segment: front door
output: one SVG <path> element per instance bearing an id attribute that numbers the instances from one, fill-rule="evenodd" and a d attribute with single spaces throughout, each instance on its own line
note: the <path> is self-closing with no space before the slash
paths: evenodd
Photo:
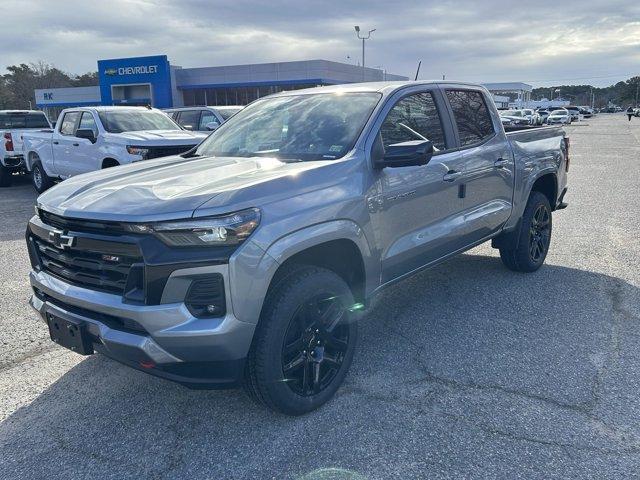
<path id="1" fill-rule="evenodd" d="M 77 129 L 85 129 L 92 130 L 96 139 L 96 144 L 87 139 L 75 137 L 75 131 L 72 145 L 74 160 L 69 167 L 71 176 L 97 170 L 101 168 L 101 163 L 102 159 L 97 155 L 98 151 L 98 142 L 101 140 L 98 135 L 98 129 L 94 118 L 91 112 L 86 111 L 82 113 Z"/>
<path id="2" fill-rule="evenodd" d="M 385 283 L 423 266 L 459 248 L 456 236 L 462 227 L 460 216 L 464 205 L 459 195 L 459 187 L 464 167 L 463 153 L 447 150 L 445 135 L 435 96 L 430 90 L 408 95 L 398 100 L 389 112 L 380 129 L 381 140 L 384 147 L 405 141 L 430 140 L 437 150 L 428 165 L 393 168 L 389 167 L 376 171 L 377 181 L 374 187 L 375 193 L 367 199 L 376 243 L 381 255 L 381 282 Z"/>
<path id="3" fill-rule="evenodd" d="M 52 142 L 52 147 L 55 170 L 58 175 L 63 178 L 67 178 L 73 174 L 73 166 L 76 160 L 75 156 L 77 152 L 73 144 L 77 142 L 74 135 L 82 112 L 76 111 L 65 112 L 59 131 L 59 135 L 54 134 Z"/>

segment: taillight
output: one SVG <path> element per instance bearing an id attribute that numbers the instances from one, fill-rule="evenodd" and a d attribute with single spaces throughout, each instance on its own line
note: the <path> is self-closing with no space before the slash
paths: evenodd
<path id="1" fill-rule="evenodd" d="M 5 145 L 5 150 L 8 151 L 13 151 L 14 147 L 12 137 L 10 132 L 6 132 L 4 133 Z"/>
<path id="2" fill-rule="evenodd" d="M 569 137 L 565 137 L 564 139 L 565 145 L 565 160 L 566 158 L 565 171 L 567 172 L 569 171 L 569 167 L 570 159 L 569 153 L 570 145 L 570 141 Z"/>

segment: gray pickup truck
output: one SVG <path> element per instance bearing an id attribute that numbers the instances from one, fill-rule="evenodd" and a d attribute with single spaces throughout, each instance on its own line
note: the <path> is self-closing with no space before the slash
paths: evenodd
<path id="1" fill-rule="evenodd" d="M 444 82 L 396 82 L 343 85 L 280 93 L 251 103 L 189 153 L 85 174 L 66 180 L 38 197 L 37 213 L 30 221 L 25 235 L 31 260 L 32 305 L 47 324 L 52 340 L 83 355 L 99 352 L 139 370 L 197 388 L 243 385 L 255 401 L 292 416 L 313 410 L 331 398 L 346 376 L 355 351 L 358 323 L 375 295 L 387 286 L 491 239 L 508 269 L 532 273 L 543 264 L 550 244 L 552 212 L 565 207 L 569 142 L 560 127 L 531 127 L 506 134 L 488 91 L 478 85 Z"/>

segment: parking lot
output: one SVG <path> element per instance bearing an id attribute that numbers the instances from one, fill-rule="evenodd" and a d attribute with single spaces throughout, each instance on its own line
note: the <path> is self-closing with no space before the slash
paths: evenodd
<path id="1" fill-rule="evenodd" d="M 300 418 L 285 417 L 255 406 L 241 391 L 194 391 L 132 370 L 99 355 L 84 358 L 51 344 L 46 328 L 28 306 L 30 269 L 23 238 L 25 224 L 32 213 L 36 194 L 27 179 L 20 179 L 14 187 L 0 190 L 0 241 L 3 288 L 0 306 L 0 479 L 60 478 L 273 478 L 314 479 L 460 478 L 631 478 L 640 472 L 640 242 L 640 119 L 629 122 L 623 114 L 603 114 L 565 129 L 571 138 L 571 163 L 567 209 L 555 214 L 552 244 L 546 267 L 533 274 L 516 274 L 503 267 L 496 252 L 486 244 L 387 290 L 362 322 L 358 352 L 344 386 L 324 408 Z"/>

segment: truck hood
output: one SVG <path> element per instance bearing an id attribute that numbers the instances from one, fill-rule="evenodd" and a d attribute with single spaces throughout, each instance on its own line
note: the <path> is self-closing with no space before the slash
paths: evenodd
<path id="1" fill-rule="evenodd" d="M 295 195 L 303 183 L 299 177 L 305 173 L 331 164 L 344 162 L 322 161 L 286 163 L 272 158 L 203 157 L 186 159 L 178 156 L 145 161 L 98 171 L 70 178 L 53 187 L 38 198 L 38 205 L 45 210 L 59 215 L 76 218 L 133 222 L 169 220 L 192 217 L 198 208 L 206 204 L 206 214 L 223 213 L 252 206 L 258 206 L 275 195 Z"/>
<path id="2" fill-rule="evenodd" d="M 129 141 L 136 142 L 136 145 L 169 145 L 192 144 L 198 143 L 209 135 L 203 132 L 194 132 L 183 130 L 149 130 L 147 131 L 136 131 L 113 134 L 122 139 Z"/>

